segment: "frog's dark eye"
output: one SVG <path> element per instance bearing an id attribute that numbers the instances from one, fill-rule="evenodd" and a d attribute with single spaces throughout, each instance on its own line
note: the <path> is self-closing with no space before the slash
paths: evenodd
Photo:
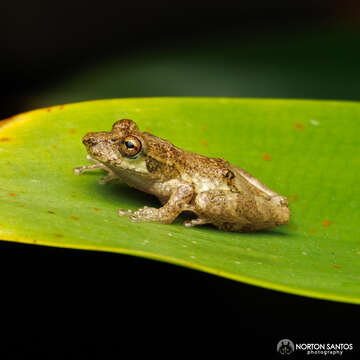
<path id="1" fill-rule="evenodd" d="M 119 149 L 122 155 L 129 157 L 132 157 L 136 155 L 140 152 L 142 148 L 142 144 L 140 140 L 140 139 L 135 136 L 131 135 L 125 137 L 122 141 Z"/>

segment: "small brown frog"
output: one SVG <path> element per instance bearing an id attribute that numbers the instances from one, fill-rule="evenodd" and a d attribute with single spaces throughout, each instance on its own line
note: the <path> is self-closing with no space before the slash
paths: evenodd
<path id="1" fill-rule="evenodd" d="M 130 186 L 147 193 L 154 195 L 159 199 L 163 206 L 159 208 L 143 207 L 136 211 L 119 209 L 119 216 L 130 216 L 131 221 L 156 222 L 170 224 L 181 212 L 190 211 L 196 215 L 195 219 L 185 221 L 184 226 L 189 227 L 204 224 L 212 224 L 220 229 L 228 231 L 254 231 L 266 229 L 287 223 L 291 217 L 287 198 L 276 193 L 247 172 L 223 159 L 217 158 L 211 158 L 180 149 L 169 142 L 146 132 L 140 132 L 136 123 L 131 120 L 125 119 L 115 122 L 110 132 L 90 132 L 83 137 L 83 142 L 89 154 L 87 158 L 96 164 L 74 168 L 75 175 L 97 169 L 104 169 L 109 174 L 99 182 L 104 183 L 112 179 L 119 178 Z"/>

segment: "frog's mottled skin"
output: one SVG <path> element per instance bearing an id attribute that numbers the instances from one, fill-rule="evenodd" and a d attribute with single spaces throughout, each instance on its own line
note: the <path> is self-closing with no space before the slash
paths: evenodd
<path id="1" fill-rule="evenodd" d="M 89 160 L 94 160 L 96 164 L 73 169 L 76 174 L 100 168 L 106 170 L 109 174 L 100 182 L 104 183 L 115 178 L 119 178 L 130 186 L 150 194 L 157 196 L 163 205 L 160 209 L 144 207 L 134 212 L 130 210 L 119 210 L 119 215 L 129 215 L 132 221 L 149 221 L 165 223 L 172 223 L 179 214 L 184 211 L 192 211 L 198 218 L 184 222 L 186 227 L 209 223 L 225 231 L 254 231 L 266 229 L 287 223 L 290 218 L 287 198 L 282 196 L 271 190 L 255 178 L 245 171 L 220 158 L 210 158 L 180 149 L 165 140 L 146 132 L 140 132 L 136 124 L 130 120 L 124 119 L 116 122 L 110 132 L 101 132 L 89 133 L 84 136 L 83 141 L 90 156 Z M 142 143 L 141 151 L 134 157 L 123 156 L 119 149 L 125 137 L 130 135 L 134 136 Z"/>

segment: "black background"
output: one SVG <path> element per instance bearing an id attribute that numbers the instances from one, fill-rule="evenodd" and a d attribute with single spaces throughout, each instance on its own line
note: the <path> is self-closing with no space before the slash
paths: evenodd
<path id="1" fill-rule="evenodd" d="M 341 358 L 357 357 L 359 352 L 358 327 L 360 311 L 359 306 L 292 295 L 248 285 L 196 271 L 160 262 L 123 255 L 6 243 L 0 243 L 1 265 L 1 307 L 2 351 L 14 356 L 42 352 L 51 354 L 51 358 L 68 354 L 86 355 L 97 352 L 101 358 L 105 352 L 115 352 L 123 358 L 128 351 L 134 356 L 156 354 L 168 357 L 213 354 L 224 357 L 250 355 L 264 355 L 268 358 L 279 358 L 276 353 L 277 341 L 286 338 L 298 343 L 335 342 L 354 343 L 355 350 Z"/>
<path id="2" fill-rule="evenodd" d="M 125 59 L 131 55 L 145 51 L 156 53 L 159 49 L 171 50 L 177 47 L 182 47 L 191 40 L 201 47 L 203 43 L 217 37 L 235 37 L 240 45 L 248 39 L 255 41 L 262 37 L 270 41 L 276 39 L 280 33 L 297 35 L 309 31 L 316 33 L 316 29 L 343 29 L 348 28 L 359 31 L 360 8 L 357 0 L 297 1 L 274 0 L 270 2 L 265 0 L 241 1 L 172 1 L 156 0 L 149 3 L 143 0 L 132 3 L 110 0 L 101 1 L 71 0 L 56 1 L 26 0 L 11 1 L 5 0 L 0 3 L 0 73 L 2 95 L 0 99 L 0 119 L 7 117 L 19 112 L 32 109 L 28 99 L 38 96 L 63 80 L 72 76 L 86 66 L 99 63 L 104 59 L 114 58 Z M 355 42 L 352 50 L 345 55 L 348 57 L 359 56 Z M 334 65 L 332 71 L 337 73 L 345 70 Z M 359 97 L 357 93 L 352 96 Z"/>
<path id="3" fill-rule="evenodd" d="M 64 355 L 86 355 L 98 352 L 100 359 L 106 351 L 116 351 L 122 358 L 129 349 L 133 357 L 141 353 L 163 355 L 171 358 L 179 354 L 188 357 L 209 352 L 239 358 L 245 352 L 256 354 L 264 353 L 269 358 L 276 357 L 276 343 L 285 337 L 296 342 L 351 342 L 360 347 L 357 328 L 360 318 L 359 306 L 314 299 L 281 293 L 252 286 L 172 265 L 123 255 L 40 247 L 2 242 L 0 246 L 2 334 L 0 352 L 26 358 L 28 354 L 43 352 L 54 358 Z M 358 22 L 359 8 L 355 1 L 281 1 L 223 2 L 150 2 L 140 1 L 130 4 L 119 1 L 90 2 L 81 1 L 3 1 L 0 6 L 0 66 L 1 82 L 0 119 L 29 109 L 27 99 L 80 69 L 86 64 L 95 63 L 114 54 L 124 58 L 138 49 L 167 48 L 168 44 L 183 44 L 189 37 L 201 39 L 211 36 L 236 32 L 248 37 L 280 30 L 284 32 L 324 26 L 334 27 L 349 23 L 356 27 Z"/>

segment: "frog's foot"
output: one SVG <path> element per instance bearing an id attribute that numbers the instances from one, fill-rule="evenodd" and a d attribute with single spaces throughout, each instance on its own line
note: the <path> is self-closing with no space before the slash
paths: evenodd
<path id="1" fill-rule="evenodd" d="M 130 220 L 133 222 L 157 222 L 168 223 L 169 221 L 163 220 L 165 219 L 161 216 L 160 209 L 144 206 L 144 207 L 137 210 L 137 211 L 121 209 L 122 208 L 118 209 L 118 215 L 121 216 L 129 216 Z"/>
<path id="2" fill-rule="evenodd" d="M 187 227 L 193 227 L 199 225 L 207 224 L 211 222 L 210 220 L 203 218 L 198 218 L 196 219 L 188 220 L 184 222 L 184 226 Z"/>
<path id="3" fill-rule="evenodd" d="M 121 216 L 129 216 L 131 221 L 134 222 L 164 222 L 162 221 L 161 220 L 160 209 L 144 206 L 144 207 L 137 210 L 137 211 L 121 209 L 122 208 L 118 209 L 118 215 Z"/>
<path id="4" fill-rule="evenodd" d="M 130 216 L 130 220 L 133 222 L 151 222 L 170 223 L 174 220 L 168 216 L 162 211 L 163 207 L 159 209 L 145 206 L 141 208 L 134 212 L 128 210 L 127 212 Z"/>
<path id="5" fill-rule="evenodd" d="M 149 209 L 158 210 L 160 209 L 150 208 L 147 206 L 145 206 L 140 209 L 136 211 L 131 210 L 119 209 L 118 210 L 118 215 L 121 216 L 132 216 L 137 217 L 135 216 L 145 212 L 145 210 Z M 139 221 L 137 220 L 132 220 L 135 221 Z M 144 221 L 146 220 L 141 220 Z"/>

